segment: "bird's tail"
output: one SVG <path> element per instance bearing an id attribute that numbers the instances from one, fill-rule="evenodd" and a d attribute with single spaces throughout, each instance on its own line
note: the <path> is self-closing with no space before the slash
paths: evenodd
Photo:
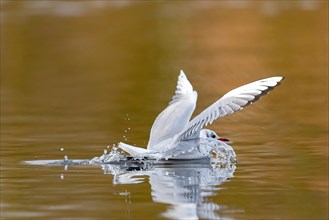
<path id="1" fill-rule="evenodd" d="M 119 148 L 128 153 L 132 156 L 134 157 L 135 156 L 138 154 L 149 153 L 149 150 L 139 147 L 132 146 L 124 143 L 120 142 L 118 145 Z"/>

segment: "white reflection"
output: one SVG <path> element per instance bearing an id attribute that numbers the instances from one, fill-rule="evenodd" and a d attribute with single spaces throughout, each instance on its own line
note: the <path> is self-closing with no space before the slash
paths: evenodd
<path id="1" fill-rule="evenodd" d="M 63 165 L 66 171 L 69 165 L 101 165 L 104 174 L 109 174 L 113 175 L 113 184 L 117 185 L 122 184 L 137 184 L 144 183 L 147 179 L 151 186 L 151 195 L 154 202 L 172 205 L 166 211 L 161 214 L 164 217 L 171 219 L 231 219 L 227 215 L 244 212 L 244 210 L 215 203 L 211 201 L 210 196 L 215 196 L 220 189 L 220 185 L 232 178 L 236 167 L 234 163 L 222 162 L 214 159 L 186 160 L 161 160 L 157 162 L 150 160 L 134 160 L 127 158 L 118 162 L 114 161 L 110 164 L 100 163 L 102 157 L 96 157 L 91 160 L 46 160 L 24 161 L 24 163 L 32 165 L 50 165 L 59 166 Z M 127 191 L 118 193 L 119 196 L 131 197 L 130 192 Z M 64 174 L 61 174 L 61 179 L 64 180 Z"/>
<path id="2" fill-rule="evenodd" d="M 219 185 L 231 178 L 236 168 L 234 164 L 227 164 L 220 167 L 210 165 L 209 163 L 195 164 L 197 163 L 190 163 L 184 162 L 162 165 L 155 165 L 135 163 L 120 165 L 107 164 L 102 166 L 103 172 L 114 175 L 113 184 L 136 184 L 144 182 L 148 179 L 151 186 L 151 194 L 154 202 L 173 205 L 162 214 L 162 216 L 170 219 L 223 219 L 224 212 L 239 212 L 244 211 L 235 209 L 208 201 L 207 197 L 216 195 Z"/>

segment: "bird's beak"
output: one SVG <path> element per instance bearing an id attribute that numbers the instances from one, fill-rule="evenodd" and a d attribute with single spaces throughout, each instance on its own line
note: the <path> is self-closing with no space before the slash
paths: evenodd
<path id="1" fill-rule="evenodd" d="M 230 142 L 230 140 L 226 138 L 222 137 L 218 138 L 219 141 L 228 142 Z"/>

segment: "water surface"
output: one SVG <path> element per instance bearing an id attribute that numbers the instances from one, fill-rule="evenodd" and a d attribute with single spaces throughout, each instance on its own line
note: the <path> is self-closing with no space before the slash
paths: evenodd
<path id="1" fill-rule="evenodd" d="M 120 1 L 1 1 L 1 219 L 195 219 L 328 219 L 328 3 L 324 1 L 249 1 L 206 1 L 165 3 Z M 173 94 L 180 68 L 184 70 L 199 95 L 196 114 L 215 101 L 230 89 L 258 79 L 280 74 L 286 77 L 282 85 L 258 102 L 233 115 L 221 119 L 208 127 L 231 140 L 239 162 L 229 169 L 201 164 L 154 167 L 144 170 L 95 165 L 46 166 L 27 164 L 23 161 L 50 160 L 62 160 L 66 154 L 71 159 L 90 159 L 103 154 L 103 150 L 121 141 L 146 147 L 151 125 L 157 114 L 165 108 Z"/>

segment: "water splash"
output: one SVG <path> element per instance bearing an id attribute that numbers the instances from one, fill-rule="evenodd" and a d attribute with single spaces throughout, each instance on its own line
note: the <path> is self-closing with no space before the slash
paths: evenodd
<path id="1" fill-rule="evenodd" d="M 75 160 L 69 159 L 68 155 L 65 155 L 63 160 L 47 160 L 29 161 L 25 161 L 25 163 L 36 165 L 63 165 L 67 167 L 69 165 L 98 165 L 115 164 L 134 163 L 139 164 L 139 169 L 147 169 L 149 165 L 158 164 L 164 165 L 167 164 L 171 164 L 174 158 L 175 162 L 178 162 L 180 157 L 195 153 L 196 150 L 204 156 L 202 159 L 207 159 L 207 163 L 214 164 L 228 164 L 237 162 L 235 153 L 232 147 L 225 143 L 220 141 L 215 144 L 209 145 L 206 143 L 201 144 L 196 148 L 192 146 L 184 147 L 183 150 L 175 148 L 174 150 L 170 150 L 161 152 L 155 152 L 149 153 L 139 154 L 133 157 L 124 152 L 120 151 L 116 145 L 108 146 L 103 150 L 103 154 L 99 157 L 97 156 L 89 160 Z M 189 161 L 195 161 L 198 163 L 196 159 L 195 159 Z M 189 159 L 184 159 L 183 162 L 185 162 Z"/>
<path id="2" fill-rule="evenodd" d="M 173 148 L 169 148 L 163 151 L 163 157 L 165 160 L 172 159 L 196 159 L 202 157 L 207 158 L 214 158 L 220 162 L 236 162 L 236 155 L 232 147 L 224 142 L 220 141 L 206 141 L 203 140 L 195 144 L 198 146 L 196 148 L 194 144 L 182 144 L 181 146 Z M 198 141 L 200 140 L 196 140 L 196 142 Z"/>
<path id="3" fill-rule="evenodd" d="M 127 160 L 127 158 L 124 154 L 119 151 L 117 147 L 113 146 L 111 149 L 110 154 L 105 148 L 103 154 L 103 155 L 99 157 L 95 157 L 88 162 L 91 164 L 100 164 L 113 163 Z"/>
<path id="4" fill-rule="evenodd" d="M 130 120 L 132 118 L 128 115 L 130 114 L 125 114 L 124 119 L 125 120 Z"/>

